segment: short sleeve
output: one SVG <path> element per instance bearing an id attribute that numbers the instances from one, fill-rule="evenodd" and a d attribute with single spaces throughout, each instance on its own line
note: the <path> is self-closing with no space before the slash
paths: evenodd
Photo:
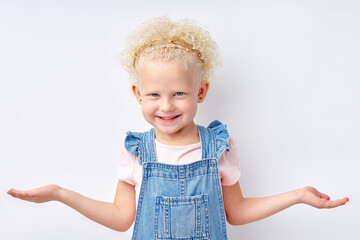
<path id="1" fill-rule="evenodd" d="M 222 185 L 226 186 L 230 186 L 236 183 L 239 179 L 241 174 L 240 165 L 240 161 L 238 151 L 238 147 L 236 141 L 232 138 L 230 136 L 229 140 L 230 150 L 228 151 L 224 151 L 220 158 L 219 157 L 218 165 L 221 182 Z"/>
<path id="2" fill-rule="evenodd" d="M 125 149 L 124 145 L 121 149 L 120 155 L 120 159 L 118 163 L 117 170 L 117 176 L 118 180 L 123 181 L 132 185 L 136 185 L 136 180 L 134 179 L 135 165 L 136 163 L 137 165 L 137 157 L 130 153 Z"/>

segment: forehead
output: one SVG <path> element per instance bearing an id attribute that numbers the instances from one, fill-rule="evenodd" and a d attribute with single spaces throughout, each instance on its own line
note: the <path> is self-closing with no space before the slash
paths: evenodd
<path id="1" fill-rule="evenodd" d="M 138 81 L 139 87 L 149 87 L 153 88 L 161 86 L 172 87 L 182 87 L 187 86 L 189 87 L 198 84 L 198 69 L 195 68 L 197 66 L 185 65 L 174 60 L 153 59 L 151 60 L 146 60 L 139 64 L 137 68 Z"/>

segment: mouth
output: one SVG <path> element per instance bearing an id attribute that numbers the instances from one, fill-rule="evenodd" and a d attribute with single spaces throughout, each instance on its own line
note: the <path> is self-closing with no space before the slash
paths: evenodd
<path id="1" fill-rule="evenodd" d="M 156 116 L 162 120 L 166 121 L 173 120 L 179 117 L 181 115 L 176 115 L 172 116 Z"/>

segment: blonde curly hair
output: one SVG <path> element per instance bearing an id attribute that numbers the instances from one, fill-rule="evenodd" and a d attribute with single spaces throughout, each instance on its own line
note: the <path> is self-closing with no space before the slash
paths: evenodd
<path id="1" fill-rule="evenodd" d="M 138 30 L 129 35 L 127 42 L 127 47 L 118 55 L 122 64 L 128 72 L 133 82 L 137 82 L 137 66 L 146 60 L 161 59 L 165 61 L 175 60 L 176 61 L 183 64 L 185 68 L 192 67 L 196 64 L 201 70 L 200 76 L 201 80 L 209 80 L 212 76 L 215 69 L 216 68 L 221 66 L 220 56 L 217 44 L 212 39 L 209 32 L 205 30 L 201 27 L 193 23 L 193 21 L 187 19 L 175 21 L 171 21 L 168 17 L 164 16 L 162 17 L 156 17 L 146 22 L 144 22 Z M 190 45 L 195 50 L 197 54 L 192 51 L 185 51 L 184 49 L 175 47 L 157 48 L 145 47 L 153 41 L 158 41 L 165 38 L 168 39 L 178 39 Z"/>

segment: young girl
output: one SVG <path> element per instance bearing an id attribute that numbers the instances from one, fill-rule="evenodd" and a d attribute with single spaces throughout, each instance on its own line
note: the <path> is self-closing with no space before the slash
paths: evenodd
<path id="1" fill-rule="evenodd" d="M 227 239 L 226 220 L 233 225 L 244 224 L 265 218 L 295 204 L 303 203 L 319 208 L 333 208 L 344 204 L 350 199 L 346 198 L 333 201 L 326 194 L 318 192 L 314 187 L 306 187 L 270 197 L 258 198 L 244 198 L 239 183 L 240 170 L 236 142 L 230 137 L 225 125 L 218 121 L 212 121 L 208 127 L 197 126 L 194 122 L 198 104 L 204 101 L 209 89 L 209 81 L 214 69 L 220 65 L 216 43 L 211 39 L 209 33 L 189 21 L 172 22 L 166 17 L 152 19 L 131 36 L 128 47 L 123 52 L 122 59 L 133 80 L 132 90 L 141 108 L 144 117 L 154 128 L 146 132 L 128 132 L 125 141 L 118 170 L 119 179 L 114 202 L 110 203 L 97 201 L 56 185 L 48 185 L 28 191 L 21 191 L 13 189 L 7 191 L 11 196 L 25 200 L 39 203 L 56 200 L 67 205 L 94 221 L 117 231 L 127 231 L 135 220 L 133 239 Z"/>

